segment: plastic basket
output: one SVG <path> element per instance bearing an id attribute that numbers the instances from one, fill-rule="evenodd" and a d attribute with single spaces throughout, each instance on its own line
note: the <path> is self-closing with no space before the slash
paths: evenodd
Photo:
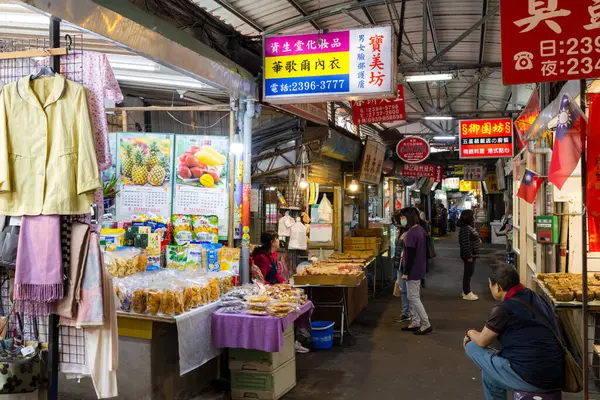
<path id="1" fill-rule="evenodd" d="M 331 321 L 317 321 L 311 323 L 312 337 L 312 345 L 314 349 L 331 349 L 333 346 L 333 335 L 335 322 Z"/>

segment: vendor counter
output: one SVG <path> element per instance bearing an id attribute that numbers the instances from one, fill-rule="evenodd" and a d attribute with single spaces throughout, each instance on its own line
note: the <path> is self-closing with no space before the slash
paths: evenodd
<path id="1" fill-rule="evenodd" d="M 122 312 L 118 312 L 119 339 L 119 366 L 118 371 L 119 399 L 148 399 L 157 400 L 192 399 L 207 389 L 211 381 L 217 378 L 219 365 L 218 360 L 221 350 L 213 346 L 211 338 L 211 314 L 219 307 L 217 302 L 174 317 L 166 317 L 142 315 Z M 59 385 L 61 393 L 68 393 L 69 398 L 88 400 L 97 399 L 91 379 L 68 379 L 67 375 L 61 373 Z"/>

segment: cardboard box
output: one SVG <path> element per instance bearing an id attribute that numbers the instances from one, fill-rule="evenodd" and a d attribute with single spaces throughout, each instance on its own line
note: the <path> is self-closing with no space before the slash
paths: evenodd
<path id="1" fill-rule="evenodd" d="M 340 285 L 354 287 L 358 286 L 362 281 L 365 276 L 363 271 L 357 276 L 327 276 L 305 275 L 294 275 L 294 285 Z"/>
<path id="2" fill-rule="evenodd" d="M 295 357 L 294 336 L 294 324 L 291 324 L 284 333 L 284 345 L 280 351 L 272 353 L 249 349 L 229 349 L 229 367 L 231 371 L 250 371 L 267 373 L 268 372 L 273 372 L 286 363 Z"/>
<path id="3" fill-rule="evenodd" d="M 246 399 L 265 400 L 277 400 L 281 398 L 296 386 L 296 363 L 294 357 L 276 370 L 270 373 L 265 373 L 246 371 L 231 371 L 231 385 L 232 389 L 231 396 L 232 400 L 242 400 Z"/>

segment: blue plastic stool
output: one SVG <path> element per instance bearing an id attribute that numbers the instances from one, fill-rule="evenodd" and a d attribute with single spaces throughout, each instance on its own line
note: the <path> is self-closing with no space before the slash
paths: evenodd
<path id="1" fill-rule="evenodd" d="M 514 395 L 513 400 L 562 400 L 562 392 L 554 392 L 539 394 L 535 393 L 523 392 L 515 392 Z"/>

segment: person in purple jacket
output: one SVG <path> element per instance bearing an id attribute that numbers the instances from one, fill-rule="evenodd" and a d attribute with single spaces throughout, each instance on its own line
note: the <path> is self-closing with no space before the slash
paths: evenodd
<path id="1" fill-rule="evenodd" d="M 406 281 L 407 292 L 410 309 L 411 321 L 409 325 L 401 330 L 413 332 L 416 335 L 425 335 L 430 334 L 433 330 L 426 312 L 420 298 L 421 279 L 425 278 L 427 255 L 427 233 L 419 223 L 419 219 L 413 209 L 409 208 L 401 209 L 401 225 L 409 228 L 404 241 L 404 250 L 401 262 L 402 279 Z"/>

